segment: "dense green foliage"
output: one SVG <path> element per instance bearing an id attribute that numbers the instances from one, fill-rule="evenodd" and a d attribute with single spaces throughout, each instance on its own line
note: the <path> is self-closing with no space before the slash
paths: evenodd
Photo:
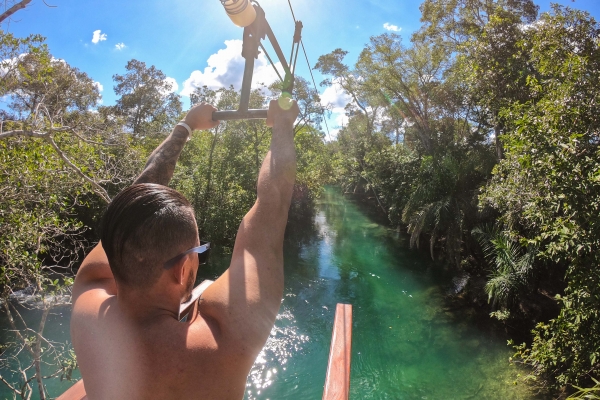
<path id="1" fill-rule="evenodd" d="M 347 52 L 340 49 L 321 57 L 315 67 L 330 77 L 323 85 L 339 84 L 353 100 L 346 108 L 349 121 L 341 130 L 332 148 L 336 151 L 335 177 L 346 191 L 367 196 L 375 207 L 383 211 L 393 225 L 405 228 L 411 237 L 411 244 L 419 246 L 424 239 L 428 240 L 431 255 L 472 276 L 467 297 L 483 305 L 487 299 L 490 315 L 508 324 L 532 329 L 531 343 L 517 346 L 517 360 L 533 368 L 528 380 L 555 390 L 588 384 L 600 373 L 600 283 L 598 250 L 600 243 L 600 151 L 598 98 L 600 77 L 600 25 L 586 13 L 557 6 L 539 17 L 533 1 L 427 0 L 421 5 L 423 26 L 405 46 L 399 36 L 391 33 L 371 38 L 353 68 L 343 62 Z M 480 276 L 485 277 L 485 284 L 476 284 Z"/>
<path id="2" fill-rule="evenodd" d="M 201 237 L 227 247 L 231 246 L 241 219 L 250 208 L 256 199 L 256 182 L 263 158 L 269 147 L 272 132 L 261 120 L 226 121 L 214 130 L 201 132 L 193 137 L 184 149 L 172 185 L 184 193 L 194 206 Z M 298 123 L 296 129 L 297 164 L 298 168 L 294 196 L 293 210 L 313 212 L 305 205 L 310 205 L 319 194 L 323 184 L 329 179 L 329 164 L 323 134 L 312 126 Z M 213 91 L 204 87 L 196 90 L 191 97 L 193 101 L 206 101 L 214 104 L 220 109 L 235 109 L 239 103 L 239 94 L 231 88 Z M 254 108 L 266 107 L 268 98 L 261 90 L 252 92 L 250 106 Z M 299 79 L 297 86 L 306 87 L 306 82 Z"/>
<path id="3" fill-rule="evenodd" d="M 580 382 L 600 369 L 600 283 L 598 247 L 600 243 L 600 125 L 598 101 L 600 77 L 599 25 L 584 14 L 555 7 L 554 15 L 543 15 L 539 27 L 517 44 L 527 49 L 531 67 L 536 73 L 528 78 L 529 100 L 515 102 L 503 110 L 509 132 L 503 140 L 506 157 L 497 165 L 493 179 L 481 198 L 501 210 L 502 221 L 522 242 L 539 248 L 538 256 L 548 263 L 565 265 L 567 289 L 557 297 L 561 304 L 559 317 L 536 327 L 533 346 L 523 353 L 524 360 L 534 366 L 536 374 L 553 376 L 558 386 Z"/>

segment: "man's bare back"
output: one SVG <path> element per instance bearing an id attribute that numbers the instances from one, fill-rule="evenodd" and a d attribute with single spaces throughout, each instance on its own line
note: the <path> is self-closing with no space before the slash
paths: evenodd
<path id="1" fill-rule="evenodd" d="M 179 305 L 189 297 L 189 282 L 195 281 L 199 258 L 184 256 L 173 267 L 164 269 L 155 283 L 142 289 L 116 279 L 111 270 L 106 252 L 101 243 L 86 257 L 77 275 L 73 291 L 72 338 L 87 394 L 90 399 L 241 399 L 244 394 L 246 378 L 272 327 L 280 305 L 283 289 L 283 263 L 282 244 L 295 174 L 295 158 L 292 127 L 298 111 L 296 105 L 291 111 L 284 111 L 271 103 L 268 123 L 274 127 L 271 149 L 264 162 L 259 176 L 257 201 L 240 225 L 229 269 L 207 289 L 186 322 L 178 322 Z M 187 138 L 185 129 L 177 128 L 154 153 L 136 183 L 154 183 L 166 185 L 172 175 L 175 163 Z M 192 129 L 205 129 L 215 126 L 209 118 L 214 108 L 204 105 L 193 108 L 185 119 Z M 172 254 L 182 253 L 183 246 Z"/>
<path id="2" fill-rule="evenodd" d="M 218 324 L 209 318 L 204 318 L 200 311 L 193 320 L 181 323 L 167 315 L 151 321 L 137 321 L 130 318 L 121 311 L 114 295 L 94 294 L 95 299 L 80 298 L 74 313 L 79 316 L 73 323 L 81 328 L 73 338 L 81 368 L 86 371 L 85 386 L 89 399 L 118 399 L 122 398 L 159 399 L 239 399 L 243 397 L 246 376 L 252 364 L 251 355 L 242 356 L 220 338 Z"/>

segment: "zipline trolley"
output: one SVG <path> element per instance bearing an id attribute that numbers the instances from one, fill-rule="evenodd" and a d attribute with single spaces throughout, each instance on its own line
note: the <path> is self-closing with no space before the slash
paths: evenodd
<path id="1" fill-rule="evenodd" d="M 303 26 L 302 21 L 296 21 L 291 53 L 288 63 L 271 28 L 265 17 L 265 13 L 257 1 L 243 0 L 220 0 L 227 14 L 236 25 L 244 28 L 243 39 L 242 56 L 245 60 L 245 66 L 242 84 L 240 102 L 238 110 L 217 111 L 213 112 L 213 120 L 267 119 L 267 109 L 249 109 L 250 94 L 255 61 L 258 57 L 260 48 L 270 62 L 282 83 L 282 93 L 278 103 L 283 109 L 290 108 L 294 83 L 295 68 L 301 41 L 301 34 Z M 283 79 L 261 41 L 268 38 L 284 70 L 284 77 Z"/>

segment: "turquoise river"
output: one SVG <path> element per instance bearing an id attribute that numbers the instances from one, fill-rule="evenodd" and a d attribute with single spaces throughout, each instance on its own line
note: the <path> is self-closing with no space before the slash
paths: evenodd
<path id="1" fill-rule="evenodd" d="M 248 400 L 321 399 L 323 390 L 336 303 L 351 303 L 353 307 L 353 331 L 351 385 L 351 399 L 533 399 L 522 383 L 517 382 L 518 369 L 508 363 L 511 352 L 504 333 L 480 327 L 471 319 L 448 308 L 447 294 L 460 286 L 460 280 L 446 274 L 427 257 L 408 248 L 405 239 L 392 230 L 371 220 L 357 205 L 332 188 L 328 188 L 318 202 L 315 220 L 311 227 L 290 233 L 285 245 L 285 294 L 276 324 L 268 341 L 248 377 L 246 396 Z M 69 309 L 63 309 L 51 316 L 46 334 L 55 341 L 68 340 Z M 227 266 L 227 257 L 214 254 L 198 279 L 215 279 Z M 71 383 L 49 382 L 50 395 L 56 396 Z M 4 388 L 0 388 L 0 398 L 12 398 Z"/>

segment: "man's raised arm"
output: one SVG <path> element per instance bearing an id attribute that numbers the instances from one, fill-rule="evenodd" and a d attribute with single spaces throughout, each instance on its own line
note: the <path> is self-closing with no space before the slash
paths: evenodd
<path id="1" fill-rule="evenodd" d="M 189 134 L 187 130 L 184 126 L 177 125 L 172 132 L 150 156 L 144 169 L 140 176 L 135 180 L 134 184 L 143 183 L 154 183 L 166 186 L 168 185 L 173 175 L 176 163 L 186 142 L 189 140 Z M 217 109 L 207 104 L 202 104 L 192 107 L 186 116 L 183 122 L 187 124 L 192 130 L 198 130 L 209 129 L 217 126 L 220 122 L 212 120 L 212 113 Z"/>
<path id="2" fill-rule="evenodd" d="M 289 111 L 282 110 L 276 101 L 271 101 L 266 125 L 273 127 L 272 137 L 270 149 L 263 162 L 258 179 L 256 203 L 241 222 L 237 235 L 230 267 L 219 279 L 204 292 L 200 306 L 200 311 L 203 315 L 214 318 L 219 325 L 223 340 L 227 342 L 227 347 L 238 355 L 242 355 L 244 363 L 249 368 L 268 337 L 279 309 L 283 292 L 283 241 L 296 173 L 296 158 L 293 137 L 293 124 L 299 111 L 295 101 Z"/>
<path id="3" fill-rule="evenodd" d="M 154 151 L 150 156 L 144 169 L 134 183 L 154 183 L 167 186 L 173 175 L 176 163 L 189 136 L 188 130 L 184 126 L 177 125 L 170 134 Z M 110 269 L 106 255 L 100 242 L 86 257 L 78 271 L 73 289 L 73 302 L 82 293 L 90 289 L 102 289 L 111 294 L 117 293 L 113 275 Z M 205 103 L 191 108 L 183 121 L 193 130 L 211 129 L 220 123 L 212 120 L 212 112 L 217 110 L 212 106 Z"/>

